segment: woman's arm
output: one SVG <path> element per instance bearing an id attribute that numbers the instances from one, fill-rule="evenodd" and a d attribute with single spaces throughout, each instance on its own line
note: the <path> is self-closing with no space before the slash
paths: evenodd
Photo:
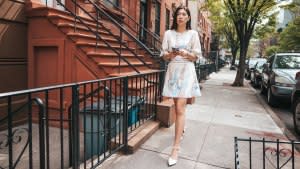
<path id="1" fill-rule="evenodd" d="M 173 59 L 172 52 L 169 51 L 169 40 L 168 42 L 169 36 L 169 31 L 167 31 L 164 33 L 163 42 L 162 40 L 161 52 L 160 57 L 161 57 L 166 61 L 171 61 L 169 60 Z"/>
<path id="2" fill-rule="evenodd" d="M 177 54 L 177 52 L 165 52 L 163 56 L 162 56 L 165 61 L 171 61 Z"/>
<path id="3" fill-rule="evenodd" d="M 198 59 L 198 56 L 195 54 L 185 50 L 182 51 L 181 50 L 179 54 L 182 56 L 183 56 L 183 58 L 188 60 L 194 62 Z"/>

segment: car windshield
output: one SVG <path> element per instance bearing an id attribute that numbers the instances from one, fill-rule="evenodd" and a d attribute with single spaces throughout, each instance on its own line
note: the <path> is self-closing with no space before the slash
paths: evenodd
<path id="1" fill-rule="evenodd" d="M 294 55 L 279 55 L 281 56 L 277 56 L 277 57 L 274 64 L 274 68 L 283 69 L 300 69 L 300 56 Z"/>
<path id="2" fill-rule="evenodd" d="M 261 68 L 262 70 L 264 63 L 266 63 L 266 60 L 261 60 L 257 62 L 257 68 Z"/>
<path id="3" fill-rule="evenodd" d="M 257 62 L 257 60 L 255 59 L 253 59 L 249 61 L 249 66 L 254 66 Z"/>

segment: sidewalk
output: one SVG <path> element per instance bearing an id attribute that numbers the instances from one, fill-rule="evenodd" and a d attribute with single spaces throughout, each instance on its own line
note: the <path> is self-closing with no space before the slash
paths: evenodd
<path id="1" fill-rule="evenodd" d="M 260 139 L 265 138 L 268 140 L 277 140 L 275 139 L 287 140 L 280 129 L 258 100 L 255 93 L 246 84 L 245 87 L 235 88 L 230 86 L 235 77 L 235 71 L 231 71 L 227 68 L 223 68 L 220 72 L 212 74 L 209 79 L 203 84 L 202 97 L 196 99 L 196 103 L 187 107 L 186 118 L 187 131 L 181 145 L 178 164 L 170 168 L 173 169 L 207 169 L 234 168 L 234 137 Z M 167 162 L 168 156 L 171 151 L 171 147 L 174 135 L 174 125 L 170 128 L 161 128 L 148 140 L 144 143 L 138 151 L 131 155 L 116 155 L 107 161 L 104 166 L 97 167 L 101 169 L 168 169 Z M 248 145 L 242 145 L 244 149 L 244 155 L 248 155 Z M 257 148 L 262 153 L 262 147 Z M 255 163 L 255 159 L 251 160 Z M 253 149 L 254 154 L 256 149 Z"/>

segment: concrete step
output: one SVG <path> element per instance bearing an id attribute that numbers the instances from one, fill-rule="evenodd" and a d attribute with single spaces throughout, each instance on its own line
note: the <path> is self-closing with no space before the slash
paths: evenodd
<path id="1" fill-rule="evenodd" d="M 57 25 L 61 31 L 62 30 L 65 33 L 74 32 L 75 26 L 75 24 L 73 23 L 67 23 L 61 22 L 63 23 L 57 23 Z M 92 35 L 94 34 L 85 26 L 81 25 L 76 25 L 76 32 L 78 33 Z M 112 38 L 112 35 L 102 29 L 99 28 L 98 31 L 96 30 L 98 29 L 92 28 L 91 27 L 92 31 L 97 32 L 102 36 L 103 37 L 107 37 Z"/>
<path id="2" fill-rule="evenodd" d="M 86 53 L 95 53 L 91 55 L 94 55 L 96 53 L 115 53 L 116 56 L 117 54 L 113 51 L 115 50 L 116 52 L 120 52 L 120 46 L 119 44 L 117 45 L 110 44 L 111 47 L 110 47 L 102 42 L 103 43 L 98 43 L 96 47 L 96 43 L 93 43 L 81 42 L 76 44 L 77 45 Z M 122 46 L 122 54 L 133 54 L 124 46 Z M 129 48 L 133 51 L 135 51 L 135 49 L 133 48 Z M 112 48 L 114 49 L 111 49 Z"/>
<path id="3" fill-rule="evenodd" d="M 147 122 L 135 130 L 131 133 L 129 134 L 128 149 L 128 153 L 132 154 L 133 153 L 148 139 L 159 129 L 160 123 L 157 121 L 149 121 Z"/>
<path id="4" fill-rule="evenodd" d="M 70 32 L 68 33 L 67 34 L 68 38 L 69 37 L 76 42 L 81 43 L 85 43 L 83 42 L 90 43 L 95 43 L 97 40 L 97 39 L 96 35 L 83 34 L 75 32 Z M 106 37 L 101 37 L 102 39 L 98 39 L 98 44 L 104 44 L 104 41 L 103 43 L 102 38 L 104 40 L 110 44 L 118 45 L 119 43 L 119 42 L 116 38 L 110 37 L 112 38 Z M 126 42 L 122 42 L 123 44 Z"/>
<path id="5" fill-rule="evenodd" d="M 88 52 L 87 55 L 88 56 L 96 62 L 99 63 L 114 62 L 119 63 L 120 60 L 121 62 L 124 61 L 120 58 L 118 56 L 116 53 L 108 52 Z M 133 55 L 133 54 L 122 52 L 121 56 L 127 60 L 127 61 L 131 63 L 132 62 L 140 62 L 139 58 L 140 59 L 142 59 L 145 57 L 142 55 L 138 55 L 138 58 Z"/>
<path id="6" fill-rule="evenodd" d="M 91 42 L 84 40 L 79 40 L 81 41 L 76 41 L 76 45 L 81 47 L 85 49 L 83 50 L 87 50 L 87 51 L 91 49 L 95 49 L 97 45 L 98 46 L 100 47 L 109 46 L 107 45 L 102 41 L 100 39 L 98 43 L 95 42 L 97 41 Z M 115 41 L 116 40 L 108 41 L 111 39 L 106 39 L 106 41 L 111 47 L 114 46 L 118 46 L 120 45 L 119 42 Z"/>
<path id="7" fill-rule="evenodd" d="M 117 62 L 101 62 L 97 64 L 100 66 L 114 67 L 118 67 L 118 66 L 122 67 L 127 66 L 125 67 L 129 66 L 125 61 L 121 61 L 120 64 Z M 136 66 L 145 66 L 144 63 L 143 63 L 140 61 L 134 61 L 130 62 L 131 65 Z M 148 65 L 152 64 L 152 62 L 146 62 L 147 66 Z"/>
<path id="8" fill-rule="evenodd" d="M 50 13 L 48 16 L 48 18 L 52 20 L 55 24 L 62 23 L 72 23 L 76 22 L 78 25 L 82 25 L 82 21 L 83 22 L 89 26 L 93 27 L 91 28 L 96 28 L 97 26 L 97 25 L 94 21 L 93 19 L 89 18 L 80 17 L 80 20 L 78 19 L 77 18 L 75 22 L 74 16 L 71 15 L 67 13 L 65 14 Z M 101 22 L 100 20 L 99 22 Z"/>
<path id="9" fill-rule="evenodd" d="M 118 57 L 118 54 L 111 52 L 88 52 L 87 55 L 91 57 Z M 122 54 L 122 56 L 128 58 L 126 57 L 131 58 L 135 58 L 135 55 L 131 53 L 127 54 Z M 141 58 L 145 57 L 142 55 L 137 55 L 137 57 Z"/>
<path id="10" fill-rule="evenodd" d="M 134 71 L 130 71 L 130 72 L 114 73 L 113 73 L 108 76 L 112 77 L 127 76 L 131 76 L 139 74 L 138 73 Z M 151 73 L 156 71 L 158 70 L 154 70 L 150 69 L 149 70 L 141 71 L 141 73 Z"/>

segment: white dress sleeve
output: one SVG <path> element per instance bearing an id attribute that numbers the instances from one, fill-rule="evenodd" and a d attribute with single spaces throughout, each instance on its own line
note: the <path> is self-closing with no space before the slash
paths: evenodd
<path id="1" fill-rule="evenodd" d="M 192 50 L 191 52 L 195 54 L 198 58 L 199 59 L 202 55 L 201 45 L 200 42 L 198 32 L 194 31 L 193 31 L 194 33 L 192 43 Z"/>
<path id="2" fill-rule="evenodd" d="M 164 34 L 163 40 L 162 43 L 160 57 L 164 56 L 167 51 L 168 53 L 169 48 L 169 44 L 168 40 L 169 38 L 168 37 L 169 31 L 166 31 Z"/>

